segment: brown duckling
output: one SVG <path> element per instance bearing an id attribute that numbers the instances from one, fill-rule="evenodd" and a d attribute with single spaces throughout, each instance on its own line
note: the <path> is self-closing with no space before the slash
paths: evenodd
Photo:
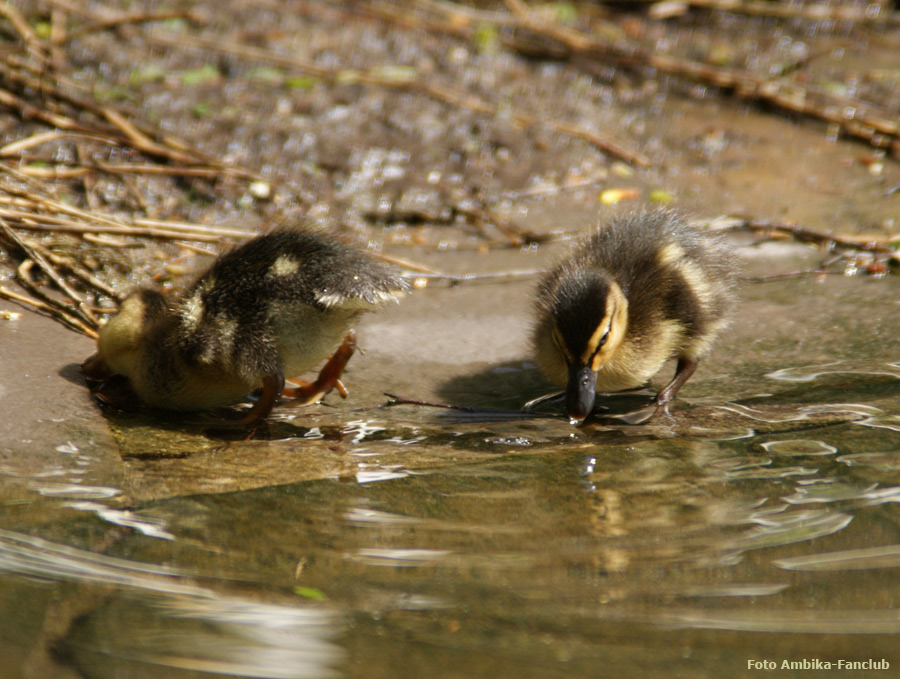
<path id="1" fill-rule="evenodd" d="M 356 346 L 352 327 L 361 314 L 395 298 L 408 287 L 396 270 L 364 253 L 321 234 L 298 231 L 282 231 L 257 237 L 223 255 L 172 305 L 159 291 L 142 289 L 125 298 L 118 313 L 100 331 L 97 353 L 82 364 L 85 375 L 96 384 L 113 375 L 123 375 L 138 398 L 148 406 L 179 411 L 205 410 L 236 402 L 259 388 L 261 396 L 240 423 L 249 425 L 266 417 L 281 394 L 313 403 L 334 387 L 347 396 L 339 377 Z M 285 390 L 285 379 L 308 371 L 331 354 L 331 358 L 314 383 Z"/>
<path id="2" fill-rule="evenodd" d="M 728 325 L 735 298 L 734 291 L 736 279 L 734 257 L 717 238 L 691 227 L 670 211 L 658 210 L 625 216 L 595 231 L 542 280 L 538 288 L 538 315 L 532 338 L 537 364 L 551 380 L 565 387 L 566 411 L 573 425 L 581 423 L 593 410 L 596 392 L 612 392 L 641 387 L 671 358 L 678 359 L 674 378 L 656 395 L 652 417 L 668 411 L 668 405 L 696 369 L 700 359 L 708 353 L 718 335 Z"/>

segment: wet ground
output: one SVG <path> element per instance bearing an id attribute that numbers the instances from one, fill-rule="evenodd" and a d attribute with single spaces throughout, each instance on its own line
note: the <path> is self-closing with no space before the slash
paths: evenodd
<path id="1" fill-rule="evenodd" d="M 0 654 L 3 677 L 680 677 L 759 676 L 758 662 L 776 663 L 780 676 L 900 676 L 898 600 L 900 555 L 900 296 L 896 276 L 799 276 L 744 283 L 738 319 L 680 394 L 672 417 L 636 427 L 605 416 L 573 429 L 552 406 L 524 416 L 521 404 L 551 389 L 530 361 L 528 342 L 535 276 L 429 284 L 359 327 L 361 347 L 345 375 L 351 397 L 302 408 L 280 405 L 262 437 L 247 441 L 215 415 L 180 418 L 98 410 L 75 369 L 93 343 L 34 313 L 0 323 Z M 169 130 L 265 174 L 276 189 L 271 201 L 257 201 L 238 180 L 209 184 L 142 178 L 136 186 L 161 216 L 251 229 L 304 215 L 342 236 L 451 274 L 541 270 L 565 252 L 566 242 L 502 248 L 448 205 L 463 207 L 476 196 L 533 233 L 584 229 L 663 190 L 682 211 L 707 219 L 725 213 L 797 221 L 816 228 L 883 237 L 896 230 L 900 171 L 891 159 L 874 171 L 865 145 L 828 138 L 828 129 L 715 97 L 690 98 L 678 85 L 622 77 L 614 86 L 561 64 L 487 51 L 317 4 L 245 6 L 232 2 L 187 35 L 256 44 L 343 68 L 390 64 L 413 66 L 461 87 L 459 77 L 518 108 L 535 98 L 539 112 L 611 129 L 653 159 L 651 168 L 626 170 L 589 145 L 539 126 L 522 132 L 499 115 L 488 119 L 417 95 L 352 84 L 283 83 L 255 62 L 169 39 L 184 25 L 90 36 L 68 49 L 85 83 L 126 88 L 128 104 Z M 845 57 L 821 69 L 896 68 L 896 33 L 870 36 L 797 24 L 780 29 L 790 45 L 850 44 Z M 744 233 L 732 237 L 735 261 L 747 276 L 817 268 L 828 254 L 809 246 L 756 241 Z M 675 45 L 731 27 L 735 55 L 766 26 L 748 21 L 741 30 L 721 19 L 670 24 Z M 191 72 L 213 62 L 217 74 L 195 91 L 171 75 L 132 80 L 135 62 L 166 74 Z M 165 275 L 157 250 L 196 263 L 173 246 L 152 244 L 137 252 L 138 272 Z M 610 416 L 642 406 L 653 390 L 604 398 Z M 109 181 L 103 208 L 126 210 L 133 196 Z M 599 200 L 603 190 L 640 189 L 639 196 L 613 209 Z M 384 392 L 469 410 L 394 403 Z M 872 660 L 889 667 L 848 672 L 836 663 Z"/>

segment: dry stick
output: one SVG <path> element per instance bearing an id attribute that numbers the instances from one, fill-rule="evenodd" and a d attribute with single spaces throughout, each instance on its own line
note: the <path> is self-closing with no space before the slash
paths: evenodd
<path id="1" fill-rule="evenodd" d="M 53 131 L 41 132 L 8 144 L 0 148 L 0 157 L 7 156 L 13 156 L 20 152 L 45 143 L 67 138 L 90 141 L 101 143 L 111 144 L 114 141 L 106 137 L 95 135 Z"/>
<path id="2" fill-rule="evenodd" d="M 116 229 L 116 233 L 125 233 L 131 235 L 149 235 L 124 223 L 97 213 L 90 212 L 35 194 L 28 193 L 20 188 L 13 186 L 3 186 L 6 192 L 27 200 L 36 208 L 43 208 L 53 212 L 58 212 L 83 219 L 87 222 L 94 222 L 108 225 Z M 190 239 L 186 234 L 202 236 L 197 240 L 209 240 L 207 236 L 218 236 L 232 238 L 248 238 L 254 234 L 241 230 L 216 227 L 210 227 L 180 222 L 163 221 L 150 219 L 135 219 L 133 223 L 140 227 L 151 226 L 182 233 L 176 237 Z M 42 190 L 42 186 L 15 169 L 0 163 L 0 173 L 4 172 L 35 186 L 36 190 Z M 44 215 L 6 210 L 0 210 L 0 215 L 18 218 L 40 218 L 46 220 L 60 219 Z M 0 203 L 4 202 L 4 197 L 0 195 Z"/>
<path id="3" fill-rule="evenodd" d="M 812 4 L 803 6 L 774 2 L 747 0 L 736 2 L 732 0 L 677 0 L 684 6 L 746 15 L 779 18 L 799 18 L 814 21 L 823 21 L 828 20 L 893 25 L 900 24 L 900 13 L 883 11 L 868 13 L 866 9 L 861 11 L 852 7 L 830 6 L 822 4 Z M 659 0 L 636 0 L 653 5 L 659 4 Z M 612 0 L 612 2 L 632 2 L 635 0 Z"/>
<path id="4" fill-rule="evenodd" d="M 825 269 L 812 269 L 810 270 L 799 270 L 766 274 L 747 276 L 741 277 L 741 280 L 749 282 L 763 282 L 771 280 L 775 280 L 788 277 L 793 277 L 809 275 L 844 275 L 844 272 L 835 270 Z"/>
<path id="5" fill-rule="evenodd" d="M 439 274 L 439 272 L 430 267 L 419 263 L 407 258 L 391 255 L 384 253 L 375 253 L 374 255 L 376 258 L 394 265 L 419 274 Z"/>
<path id="6" fill-rule="evenodd" d="M 19 170 L 27 176 L 39 179 L 68 179 L 81 177 L 85 177 L 94 173 L 93 169 L 80 167 L 76 168 L 68 167 L 23 167 Z"/>
<path id="7" fill-rule="evenodd" d="M 74 329 L 94 339 L 98 339 L 98 333 L 93 329 L 87 326 L 78 319 L 70 316 L 66 313 L 50 305 L 37 300 L 20 295 L 0 285 L 0 297 L 10 300 L 45 313 L 60 320 Z"/>
<path id="8" fill-rule="evenodd" d="M 154 142 L 148 134 L 115 110 L 95 105 L 89 101 L 74 96 L 61 89 L 55 81 L 48 82 L 42 71 L 37 79 L 30 79 L 14 68 L 6 68 L 1 71 L 10 81 L 39 90 L 45 94 L 52 94 L 55 98 L 107 121 L 126 136 L 120 137 L 105 131 L 88 128 L 66 116 L 39 109 L 29 104 L 8 90 L 0 89 L 0 103 L 18 110 L 23 119 L 34 117 L 56 127 L 104 137 L 111 143 L 120 146 L 131 146 L 142 152 L 176 162 L 191 164 L 204 164 L 216 168 L 220 173 L 248 179 L 262 179 L 259 175 L 243 168 L 213 161 L 183 141 L 165 134 L 160 134 L 163 143 Z"/>
<path id="9" fill-rule="evenodd" d="M 112 226 L 72 223 L 42 224 L 31 222 L 23 222 L 17 226 L 22 230 L 79 233 L 84 234 L 110 234 L 145 237 L 164 240 L 188 240 L 196 242 L 218 243 L 222 240 L 220 236 L 205 236 L 198 234 L 188 234 L 181 232 L 161 229 L 119 226 Z M 36 215 L 32 217 L 42 218 Z"/>
<path id="10" fill-rule="evenodd" d="M 32 279 L 31 272 L 35 265 L 34 259 L 24 259 L 19 265 L 16 270 L 18 282 L 30 292 L 56 308 L 60 311 L 74 317 L 71 305 L 54 297 L 40 287 Z"/>
<path id="11" fill-rule="evenodd" d="M 201 23 L 198 15 L 189 11 L 172 11 L 170 12 L 133 14 L 121 16 L 88 25 L 71 32 L 60 39 L 53 40 L 52 44 L 59 45 L 64 44 L 90 33 L 98 32 L 119 27 L 124 25 L 165 21 L 173 19 L 186 19 L 195 23 Z"/>
<path id="12" fill-rule="evenodd" d="M 76 130 L 81 132 L 90 133 L 94 131 L 86 127 L 77 123 L 70 118 L 37 108 L 21 99 L 6 89 L 0 87 L 0 104 L 18 111 L 23 120 L 37 119 L 52 126 L 68 130 Z"/>
<path id="13" fill-rule="evenodd" d="M 15 7 L 8 2 L 5 2 L 0 5 L 0 15 L 6 18 L 34 54 L 46 61 L 46 52 L 44 43 L 38 36 L 24 17 Z"/>
<path id="14" fill-rule="evenodd" d="M 538 243 L 553 239 L 551 235 L 541 234 L 535 234 L 495 215 L 493 210 L 489 208 L 476 189 L 474 198 L 478 205 L 473 208 L 464 208 L 458 205 L 453 206 L 455 210 L 472 218 L 480 229 L 486 223 L 494 226 L 513 246 L 519 246 L 529 243 Z"/>
<path id="15" fill-rule="evenodd" d="M 53 8 L 51 11 L 51 26 L 49 42 L 50 46 L 51 63 L 54 69 L 58 71 L 62 71 L 65 65 L 65 52 L 61 45 L 65 40 L 66 32 L 66 26 L 68 18 L 67 14 L 59 8 Z"/>
<path id="16" fill-rule="evenodd" d="M 98 198 L 95 194 L 94 190 L 96 185 L 96 179 L 93 172 L 82 177 L 81 181 L 85 196 L 88 208 L 93 212 L 100 211 L 100 207 Z M 77 158 L 82 165 L 90 159 L 80 143 L 75 144 Z"/>
<path id="17" fill-rule="evenodd" d="M 383 393 L 391 400 L 376 407 L 383 408 L 399 405 L 413 405 L 455 410 L 465 412 L 472 413 L 483 412 L 483 410 L 477 408 L 452 404 L 431 402 L 399 396 L 388 392 Z"/>
<path id="18" fill-rule="evenodd" d="M 16 164 L 17 171 L 27 176 L 37 178 L 67 178 L 80 177 L 101 172 L 116 175 L 139 174 L 169 176 L 215 178 L 224 174 L 220 168 L 163 166 L 122 164 L 109 164 L 86 158 L 79 158 L 79 167 L 67 166 L 41 167 L 22 167 Z"/>
<path id="19" fill-rule="evenodd" d="M 67 283 L 41 254 L 32 248 L 18 236 L 4 219 L 0 216 L 0 230 L 14 243 L 47 274 L 50 278 L 61 290 L 75 301 L 83 317 L 88 323 L 97 324 L 97 320 L 90 308 L 82 297 L 73 289 Z"/>
<path id="20" fill-rule="evenodd" d="M 793 224 L 783 223 L 762 219 L 744 219 L 735 227 L 756 230 L 767 230 L 771 232 L 778 231 L 788 233 L 799 240 L 821 244 L 833 243 L 841 246 L 874 253 L 889 253 L 893 251 L 888 245 L 875 239 L 837 235 Z"/>
<path id="21" fill-rule="evenodd" d="M 187 164 L 193 164 L 205 160 L 198 155 L 183 153 L 153 141 L 133 124 L 117 111 L 108 107 L 102 107 L 98 110 L 104 118 L 120 130 L 128 139 L 133 147 L 150 155 L 160 156 L 176 162 Z"/>
<path id="22" fill-rule="evenodd" d="M 51 251 L 36 243 L 32 242 L 28 245 L 52 262 L 54 265 L 63 267 L 67 269 L 75 276 L 97 290 L 119 301 L 120 301 L 119 293 L 110 286 L 105 283 L 92 274 L 86 269 L 70 258 L 58 255 Z"/>
<path id="23" fill-rule="evenodd" d="M 512 280 L 520 278 L 530 278 L 547 272 L 541 269 L 526 269 L 524 270 L 515 270 L 492 272 L 460 274 L 451 274 L 439 272 L 429 273 L 416 273 L 406 276 L 406 278 L 443 281 L 456 285 L 464 283 L 486 280 Z"/>

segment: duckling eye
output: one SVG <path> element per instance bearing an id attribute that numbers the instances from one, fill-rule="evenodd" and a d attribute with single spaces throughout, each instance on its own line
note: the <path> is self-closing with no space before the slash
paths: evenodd
<path id="1" fill-rule="evenodd" d="M 609 330 L 607 330 L 600 339 L 597 345 L 597 350 L 598 350 L 604 346 L 608 339 L 609 335 Z"/>

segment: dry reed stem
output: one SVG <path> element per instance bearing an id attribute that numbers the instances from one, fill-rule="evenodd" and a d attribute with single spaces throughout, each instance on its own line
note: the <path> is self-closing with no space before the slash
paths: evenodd
<path id="1" fill-rule="evenodd" d="M 59 320 L 79 332 L 91 338 L 96 340 L 99 335 L 94 329 L 87 326 L 83 322 L 56 308 L 46 303 L 21 295 L 12 291 L 5 287 L 0 286 L 0 296 L 8 300 L 16 302 L 22 305 L 47 314 L 57 320 Z"/>
<path id="2" fill-rule="evenodd" d="M 59 274 L 46 258 L 18 236 L 4 219 L 0 216 L 0 228 L 7 237 L 11 241 L 23 251 L 29 259 L 33 260 L 56 285 L 67 295 L 75 301 L 77 307 L 85 320 L 89 323 L 96 325 L 97 321 L 90 308 L 80 294 L 73 290 L 69 285 Z"/>

